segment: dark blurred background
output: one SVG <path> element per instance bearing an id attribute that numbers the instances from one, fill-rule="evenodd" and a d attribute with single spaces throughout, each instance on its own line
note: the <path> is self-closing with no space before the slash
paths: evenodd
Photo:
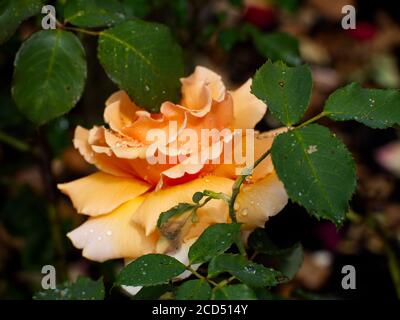
<path id="1" fill-rule="evenodd" d="M 339 0 L 293 0 L 269 1 L 265 0 L 189 1 L 137 0 L 132 8 L 137 17 L 167 24 L 184 49 L 188 74 L 198 64 L 204 65 L 220 73 L 230 88 L 234 88 L 252 76 L 268 57 L 273 59 L 282 58 L 290 64 L 307 63 L 312 67 L 314 82 L 312 102 L 306 118 L 319 112 L 330 93 L 349 82 L 356 81 L 370 88 L 400 88 L 400 2 L 387 0 L 373 1 Z M 123 263 L 118 260 L 100 264 L 82 259 L 80 251 L 73 249 L 64 234 L 80 223 L 82 217 L 78 216 L 68 200 L 60 195 L 54 188 L 55 183 L 82 177 L 93 170 L 72 147 L 72 134 L 76 125 L 90 126 L 101 123 L 105 99 L 117 88 L 105 74 L 96 57 L 97 37 L 79 35 L 86 49 L 88 65 L 88 79 L 83 97 L 71 112 L 40 129 L 36 128 L 20 115 L 11 98 L 13 63 L 15 55 L 23 40 L 39 29 L 42 15 L 25 20 L 11 39 L 0 46 L 0 299 L 30 299 L 34 291 L 40 290 L 41 268 L 47 264 L 57 264 L 58 280 L 73 279 L 79 274 L 97 278 L 103 275 L 108 286 Z M 357 163 L 358 187 L 351 204 L 353 212 L 349 221 L 338 231 L 330 222 L 316 220 L 298 206 L 290 203 L 283 211 L 268 222 L 266 231 L 276 243 L 286 247 L 300 240 L 305 248 L 305 260 L 295 280 L 275 290 L 282 297 L 353 299 L 363 298 L 396 299 L 396 293 L 392 273 L 388 266 L 388 255 L 400 264 L 400 151 L 399 128 L 373 130 L 354 122 L 336 123 L 324 121 L 349 147 Z M 347 264 L 354 265 L 357 272 L 357 289 L 344 291 L 341 286 L 341 268 Z M 342 6 L 351 4 L 356 7 L 357 27 L 354 31 L 341 28 Z M 298 43 L 278 41 L 272 43 L 265 40 L 264 36 L 277 32 L 284 32 L 297 39 Z M 257 127 L 263 131 L 280 125 L 268 115 Z M 6 140 L 11 136 L 29 145 L 29 149 Z M 47 1 L 56 5 L 58 18 L 62 17 L 62 2 Z M 113 292 L 111 298 L 123 298 L 123 293 Z"/>

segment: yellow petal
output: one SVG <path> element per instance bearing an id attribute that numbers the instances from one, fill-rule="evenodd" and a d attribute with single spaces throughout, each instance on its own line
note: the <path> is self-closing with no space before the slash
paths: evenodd
<path id="1" fill-rule="evenodd" d="M 67 234 L 75 247 L 79 249 L 83 249 L 83 256 L 91 260 L 102 262 L 110 259 L 125 258 L 135 258 L 154 251 L 156 238 L 152 237 L 145 237 L 143 229 L 132 223 L 131 218 L 144 199 L 142 196 L 127 202 L 109 214 L 97 217 L 92 217 L 76 229 Z"/>
<path id="2" fill-rule="evenodd" d="M 192 203 L 192 197 L 195 192 L 202 191 L 206 189 L 230 194 L 233 181 L 229 179 L 215 176 L 208 176 L 203 178 L 193 180 L 193 181 L 154 192 L 149 195 L 137 211 L 133 218 L 134 222 L 140 225 L 145 229 L 146 235 L 149 235 L 155 231 L 158 218 L 161 213 L 170 209 L 180 203 Z M 204 223 L 207 224 L 227 222 L 228 213 L 227 206 L 223 201 L 217 200 L 212 200 L 203 207 L 198 210 L 199 222 L 194 224 L 195 225 Z"/>
<path id="3" fill-rule="evenodd" d="M 288 197 L 282 183 L 274 172 L 253 184 L 244 186 L 238 196 L 235 205 L 238 221 L 244 223 L 244 229 L 250 229 L 258 227 L 264 227 L 265 222 L 267 221 L 269 217 L 275 215 L 283 209 L 287 203 Z"/>
<path id="4" fill-rule="evenodd" d="M 234 121 L 233 126 L 236 128 L 246 129 L 247 128 L 254 128 L 257 123 L 261 120 L 267 111 L 267 107 L 264 103 L 251 93 L 251 85 L 252 81 L 250 78 L 248 81 L 235 91 L 230 92 L 232 96 L 234 105 Z"/>
<path id="5" fill-rule="evenodd" d="M 93 216 L 104 214 L 112 211 L 125 202 L 135 198 L 144 193 L 150 188 L 150 185 L 133 178 L 126 178 L 116 177 L 102 172 L 98 172 L 88 176 L 71 182 L 58 185 L 58 188 L 64 193 L 70 197 L 74 206 L 80 214 L 81 213 Z"/>

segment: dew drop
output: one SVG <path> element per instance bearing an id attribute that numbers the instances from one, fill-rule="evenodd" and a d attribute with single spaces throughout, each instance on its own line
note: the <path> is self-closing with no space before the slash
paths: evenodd
<path id="1" fill-rule="evenodd" d="M 248 273 L 255 274 L 256 272 L 255 268 L 253 266 L 249 265 L 250 266 L 246 266 L 245 269 Z"/>

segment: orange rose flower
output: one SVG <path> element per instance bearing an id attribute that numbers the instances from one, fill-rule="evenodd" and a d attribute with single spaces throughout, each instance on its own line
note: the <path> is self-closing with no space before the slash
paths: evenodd
<path id="1" fill-rule="evenodd" d="M 184 262 L 188 248 L 209 225 L 229 222 L 228 205 L 223 201 L 213 199 L 197 211 L 197 221 L 188 221 L 182 229 L 178 239 L 173 241 L 164 237 L 156 227 L 159 215 L 180 203 L 191 203 L 193 194 L 198 191 L 211 190 L 229 195 L 237 173 L 237 168 L 244 164 L 216 164 L 208 160 L 223 157 L 220 147 L 215 149 L 215 141 L 202 143 L 191 149 L 178 140 L 186 128 L 199 132 L 203 129 L 252 129 L 262 118 L 267 110 L 266 105 L 250 93 L 251 79 L 235 91 L 227 91 L 219 75 L 203 67 L 197 67 L 192 75 L 182 79 L 182 101 L 178 104 L 163 102 L 159 113 L 151 114 L 137 106 L 123 90 L 114 94 L 107 100 L 104 117 L 107 127 L 93 127 L 90 131 L 78 126 L 75 132 L 74 145 L 88 162 L 95 165 L 100 171 L 91 175 L 71 182 L 57 185 L 59 189 L 71 198 L 73 204 L 79 213 L 90 216 L 87 221 L 67 235 L 76 247 L 83 250 L 83 257 L 100 262 L 111 259 L 122 258 L 130 260 L 149 253 L 163 253 L 173 255 Z M 255 169 L 250 180 L 246 182 L 238 196 L 235 205 L 238 221 L 243 223 L 243 231 L 250 231 L 257 227 L 263 227 L 268 217 L 275 215 L 286 205 L 288 198 L 282 183 L 278 179 L 270 159 L 266 159 Z M 253 155 L 255 160 L 268 149 L 279 130 L 255 135 Z M 166 134 L 166 141 L 155 148 L 149 138 L 148 132 L 155 129 Z M 163 153 L 168 162 L 149 164 L 148 154 L 155 156 Z M 196 154 L 206 150 L 202 163 L 190 161 Z M 185 154 L 186 160 L 175 162 L 169 160 L 178 154 Z M 172 122 L 177 123 L 177 130 L 173 133 L 168 128 Z"/>

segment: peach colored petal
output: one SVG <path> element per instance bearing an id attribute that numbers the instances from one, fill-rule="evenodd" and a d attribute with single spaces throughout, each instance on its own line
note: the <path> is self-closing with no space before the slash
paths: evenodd
<path id="1" fill-rule="evenodd" d="M 265 222 L 267 221 L 269 217 L 275 215 L 283 209 L 287 203 L 288 199 L 284 186 L 275 173 L 271 173 L 264 178 L 252 184 L 243 186 L 236 200 L 235 206 L 238 221 L 244 223 L 244 229 L 252 229 L 258 227 L 264 227 Z"/>
<path id="2" fill-rule="evenodd" d="M 274 140 L 276 136 L 289 130 L 285 127 L 280 128 L 265 132 L 260 134 L 256 136 L 255 141 L 254 156 L 254 160 L 259 159 L 265 152 L 271 148 Z M 262 178 L 271 173 L 274 169 L 272 162 L 271 155 L 257 166 L 253 172 L 252 176 L 254 181 Z"/>
<path id="3" fill-rule="evenodd" d="M 67 234 L 75 247 L 83 250 L 83 256 L 91 260 L 102 262 L 110 259 L 125 258 L 135 258 L 154 251 L 156 238 L 146 237 L 142 229 L 131 221 L 132 216 L 143 201 L 143 196 L 127 202 L 109 214 L 97 217 L 91 217 L 79 227 Z"/>
<path id="4" fill-rule="evenodd" d="M 134 174 L 132 170 L 127 163 L 122 161 L 114 156 L 109 156 L 109 150 L 104 146 L 91 146 L 89 143 L 89 130 L 83 128 L 77 125 L 73 142 L 75 147 L 80 153 L 88 163 L 93 164 L 99 169 L 103 171 L 112 175 L 123 177 L 130 177 Z"/>
<path id="5" fill-rule="evenodd" d="M 188 77 L 181 79 L 182 85 L 183 105 L 191 109 L 197 110 L 200 109 L 203 104 L 199 104 L 197 100 L 201 100 L 207 103 L 210 98 L 206 97 L 208 93 L 212 100 L 219 102 L 223 100 L 225 96 L 225 87 L 220 76 L 214 72 L 206 68 L 201 66 L 197 66 L 192 74 Z M 199 83 L 203 86 L 193 86 L 194 83 Z M 196 97 L 198 99 L 193 99 L 192 96 Z"/>
<path id="6" fill-rule="evenodd" d="M 127 201 L 135 198 L 144 193 L 150 189 L 150 185 L 144 182 L 131 178 L 126 178 L 118 177 L 101 172 L 98 172 L 88 176 L 68 183 L 58 184 L 58 187 L 62 192 L 70 197 L 73 204 L 79 213 L 94 216 L 104 214 L 110 212 Z"/>
<path id="7" fill-rule="evenodd" d="M 109 124 L 110 128 L 116 132 L 123 133 L 125 128 L 132 125 L 136 118 L 136 112 L 141 109 L 133 103 L 125 91 L 118 91 L 111 96 L 106 102 L 106 107 L 104 113 L 104 119 L 105 123 Z"/>
<path id="8" fill-rule="evenodd" d="M 146 235 L 149 235 L 155 231 L 158 218 L 161 213 L 170 209 L 179 203 L 192 203 L 192 197 L 195 192 L 207 189 L 219 192 L 230 193 L 233 181 L 229 179 L 215 176 L 209 176 L 201 178 L 182 184 L 153 192 L 147 197 L 134 216 L 133 221 L 141 226 L 145 229 Z M 213 200 L 206 205 L 198 210 L 198 216 L 200 221 L 210 224 L 220 222 L 226 222 L 228 212 L 226 204 L 221 201 Z"/>
<path id="9" fill-rule="evenodd" d="M 235 91 L 230 92 L 232 96 L 233 100 L 234 119 L 233 124 L 234 127 L 243 129 L 250 128 L 254 128 L 257 123 L 261 120 L 267 111 L 267 107 L 264 103 L 251 93 L 251 89 L 252 79 L 249 79 L 248 81 Z"/>
<path id="10" fill-rule="evenodd" d="M 210 90 L 207 87 L 205 81 L 192 81 L 182 80 L 183 85 L 183 89 L 182 108 L 190 112 L 195 116 L 202 117 L 210 111 L 212 103 L 212 98 Z M 187 105 L 189 107 L 183 107 Z"/>
<path id="11" fill-rule="evenodd" d="M 125 159 L 146 158 L 146 151 L 147 147 L 139 141 L 129 137 L 125 136 L 113 131 L 105 129 L 104 132 L 105 143 L 107 144 L 112 152 L 116 157 Z"/>
<path id="12" fill-rule="evenodd" d="M 254 137 L 254 161 L 258 159 L 267 151 L 271 148 L 274 138 L 279 134 L 287 131 L 288 130 L 285 126 L 281 128 L 262 133 L 256 133 Z M 223 163 L 217 167 L 212 173 L 215 175 L 235 179 L 237 175 L 236 169 L 239 168 L 239 172 L 244 169 L 243 164 L 231 163 L 233 164 L 225 164 Z M 272 162 L 270 155 L 258 165 L 253 172 L 252 177 L 253 181 L 256 181 L 264 177 L 269 174 L 274 170 Z M 247 149 L 243 145 L 242 150 L 244 151 Z M 241 141 L 245 144 L 245 138 Z"/>

